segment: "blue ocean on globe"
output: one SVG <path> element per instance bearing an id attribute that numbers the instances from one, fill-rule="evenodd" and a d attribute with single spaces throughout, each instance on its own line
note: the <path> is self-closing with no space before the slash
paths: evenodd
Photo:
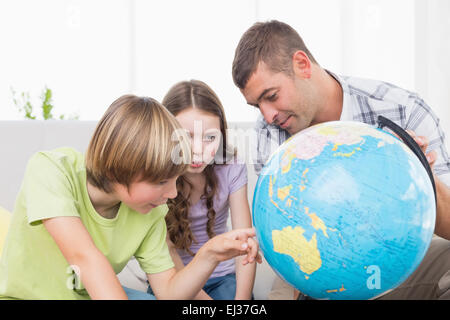
<path id="1" fill-rule="evenodd" d="M 294 135 L 276 150 L 263 168 L 258 179 L 253 200 L 253 221 L 261 249 L 267 262 L 280 277 L 305 294 L 317 299 L 369 299 L 378 297 L 401 284 L 418 267 L 428 248 L 434 231 L 436 210 L 434 192 L 429 176 L 417 157 L 404 143 L 386 131 L 358 122 L 334 121 L 313 126 Z"/>

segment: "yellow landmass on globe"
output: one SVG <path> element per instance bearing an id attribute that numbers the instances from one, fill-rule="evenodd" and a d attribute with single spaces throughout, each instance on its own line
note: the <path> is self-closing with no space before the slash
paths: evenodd
<path id="1" fill-rule="evenodd" d="M 309 168 L 306 168 L 302 173 L 302 177 L 304 178 L 308 172 L 309 170 Z"/>
<path id="2" fill-rule="evenodd" d="M 288 198 L 290 199 L 287 199 L 286 204 L 287 207 L 291 207 L 292 203 L 292 199 Z"/>
<path id="3" fill-rule="evenodd" d="M 269 181 L 269 188 L 268 193 L 269 191 L 269 196 L 272 200 L 273 194 L 273 185 L 272 176 L 270 176 Z"/>
<path id="4" fill-rule="evenodd" d="M 273 185 L 275 182 L 276 178 L 273 178 L 272 180 L 272 176 L 270 176 L 269 181 L 269 187 L 268 194 L 269 192 L 270 201 L 275 207 L 279 209 L 282 213 L 287 215 L 288 213 L 279 206 L 273 199 Z M 280 194 L 278 191 L 278 196 L 280 196 Z M 288 192 L 289 194 L 289 190 L 290 190 L 289 188 Z"/>
<path id="5" fill-rule="evenodd" d="M 355 151 L 359 151 L 363 150 L 359 147 L 356 147 L 352 152 L 346 153 L 341 152 L 337 152 L 332 155 L 335 157 L 346 157 L 348 158 L 352 156 L 357 152 Z M 333 151 L 336 151 L 337 148 L 333 148 Z"/>
<path id="6" fill-rule="evenodd" d="M 307 179 L 302 179 L 301 182 L 301 184 L 299 186 L 301 192 L 303 192 L 304 191 L 306 187 L 305 184 L 307 181 Z M 306 168 L 302 173 L 302 178 L 304 178 L 305 178 L 307 173 L 308 173 L 309 169 L 310 168 Z"/>
<path id="7" fill-rule="evenodd" d="M 336 135 L 339 133 L 333 127 L 325 126 L 320 128 L 316 131 L 320 134 L 325 136 L 332 135 Z"/>
<path id="8" fill-rule="evenodd" d="M 337 289 L 326 290 L 327 293 L 333 293 L 342 292 L 346 290 L 343 284 L 342 284 L 341 288 Z"/>
<path id="9" fill-rule="evenodd" d="M 321 267 L 322 263 L 320 252 L 317 247 L 317 243 L 316 234 L 314 234 L 309 241 L 303 235 L 305 231 L 304 229 L 298 226 L 293 229 L 291 225 L 281 230 L 272 230 L 272 242 L 273 240 L 274 251 L 282 254 L 286 254 L 292 257 L 299 266 L 303 273 L 310 274 L 316 271 Z"/>
<path id="10" fill-rule="evenodd" d="M 332 155 L 334 156 L 347 157 L 347 158 L 352 156 L 356 151 L 354 149 L 352 152 L 346 153 L 338 152 Z"/>
<path id="11" fill-rule="evenodd" d="M 323 221 L 314 213 L 311 214 L 308 214 L 312 221 L 311 225 L 317 230 L 319 230 L 319 228 L 328 239 L 327 228 Z"/>
<path id="12" fill-rule="evenodd" d="M 283 165 L 281 169 L 281 173 L 284 174 L 288 172 L 291 168 L 292 161 L 296 156 L 289 150 L 287 150 L 283 156 L 283 158 L 287 157 L 287 164 Z M 282 160 L 285 161 L 285 159 Z"/>
<path id="13" fill-rule="evenodd" d="M 291 188 L 292 190 L 292 185 L 289 185 L 278 189 L 277 195 L 279 199 L 283 200 L 289 195 Z"/>
<path id="14" fill-rule="evenodd" d="M 305 211 L 305 215 L 306 213 L 311 219 L 312 220 L 311 225 L 314 229 L 319 230 L 319 228 L 328 239 L 329 237 L 327 233 L 327 229 L 328 229 L 322 219 L 319 218 L 316 214 L 317 213 L 309 213 L 309 207 L 304 207 Z"/>

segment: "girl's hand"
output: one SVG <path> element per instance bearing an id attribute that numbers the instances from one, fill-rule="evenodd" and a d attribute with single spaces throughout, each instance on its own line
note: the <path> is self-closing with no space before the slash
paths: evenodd
<path id="1" fill-rule="evenodd" d="M 259 264 L 263 261 L 258 251 L 259 247 L 257 241 L 253 238 L 255 235 L 255 228 L 248 228 L 246 229 L 236 229 L 216 236 L 209 240 L 202 248 L 202 249 L 206 251 L 208 257 L 214 259 L 214 262 L 221 262 L 239 256 L 246 255 L 242 262 L 244 264 L 252 263 L 256 260 Z"/>

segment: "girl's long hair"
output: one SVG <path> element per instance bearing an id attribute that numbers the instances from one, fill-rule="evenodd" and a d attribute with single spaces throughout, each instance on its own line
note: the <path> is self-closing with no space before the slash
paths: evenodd
<path id="1" fill-rule="evenodd" d="M 219 118 L 220 122 L 221 139 L 219 148 L 213 163 L 206 166 L 204 172 L 206 179 L 205 187 L 202 195 L 200 199 L 205 199 L 207 210 L 207 215 L 208 221 L 206 227 L 207 233 L 210 239 L 215 236 L 214 228 L 216 212 L 213 207 L 213 199 L 216 193 L 218 185 L 214 167 L 225 163 L 229 160 L 234 158 L 236 154 L 235 150 L 228 148 L 226 130 L 227 132 L 227 123 L 223 107 L 219 99 L 215 93 L 208 85 L 201 81 L 197 80 L 181 81 L 174 85 L 164 97 L 162 104 L 175 116 L 182 111 L 189 108 L 196 108 L 205 112 L 215 115 Z M 192 243 L 196 241 L 191 230 L 188 216 L 190 204 L 189 202 L 192 186 L 184 176 L 180 176 L 177 181 L 177 187 L 178 193 L 176 197 L 168 200 L 169 213 L 165 217 L 169 236 L 176 248 L 184 250 L 193 256 L 194 254 L 190 249 Z"/>

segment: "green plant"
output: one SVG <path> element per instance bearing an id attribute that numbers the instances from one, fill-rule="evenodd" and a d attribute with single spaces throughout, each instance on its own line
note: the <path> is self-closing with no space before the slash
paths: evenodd
<path id="1" fill-rule="evenodd" d="M 16 98 L 16 93 L 12 87 L 11 89 L 13 96 L 13 101 L 20 113 L 24 112 L 24 117 L 28 119 L 36 119 L 36 117 L 32 115 L 33 107 L 30 102 L 30 96 L 28 92 L 23 92 L 18 96 L 20 97 Z"/>
<path id="2" fill-rule="evenodd" d="M 51 112 L 53 108 L 52 99 L 52 92 L 49 88 L 45 87 L 45 88 L 41 95 L 42 105 L 42 113 L 44 120 L 53 119 L 53 116 Z"/>
<path id="3" fill-rule="evenodd" d="M 25 119 L 30 119 L 32 120 L 37 119 L 37 116 L 33 115 L 33 110 L 34 108 L 31 102 L 30 94 L 27 92 L 21 92 L 17 98 L 17 93 L 11 86 L 11 90 L 13 98 L 13 102 L 19 113 L 23 113 Z M 41 104 L 41 112 L 43 120 L 50 120 L 55 118 L 52 112 L 54 108 L 52 97 L 52 90 L 46 86 L 43 90 L 40 96 Z M 61 120 L 67 119 L 70 120 L 75 120 L 79 119 L 79 115 L 75 114 L 68 116 L 61 114 L 58 118 Z"/>

